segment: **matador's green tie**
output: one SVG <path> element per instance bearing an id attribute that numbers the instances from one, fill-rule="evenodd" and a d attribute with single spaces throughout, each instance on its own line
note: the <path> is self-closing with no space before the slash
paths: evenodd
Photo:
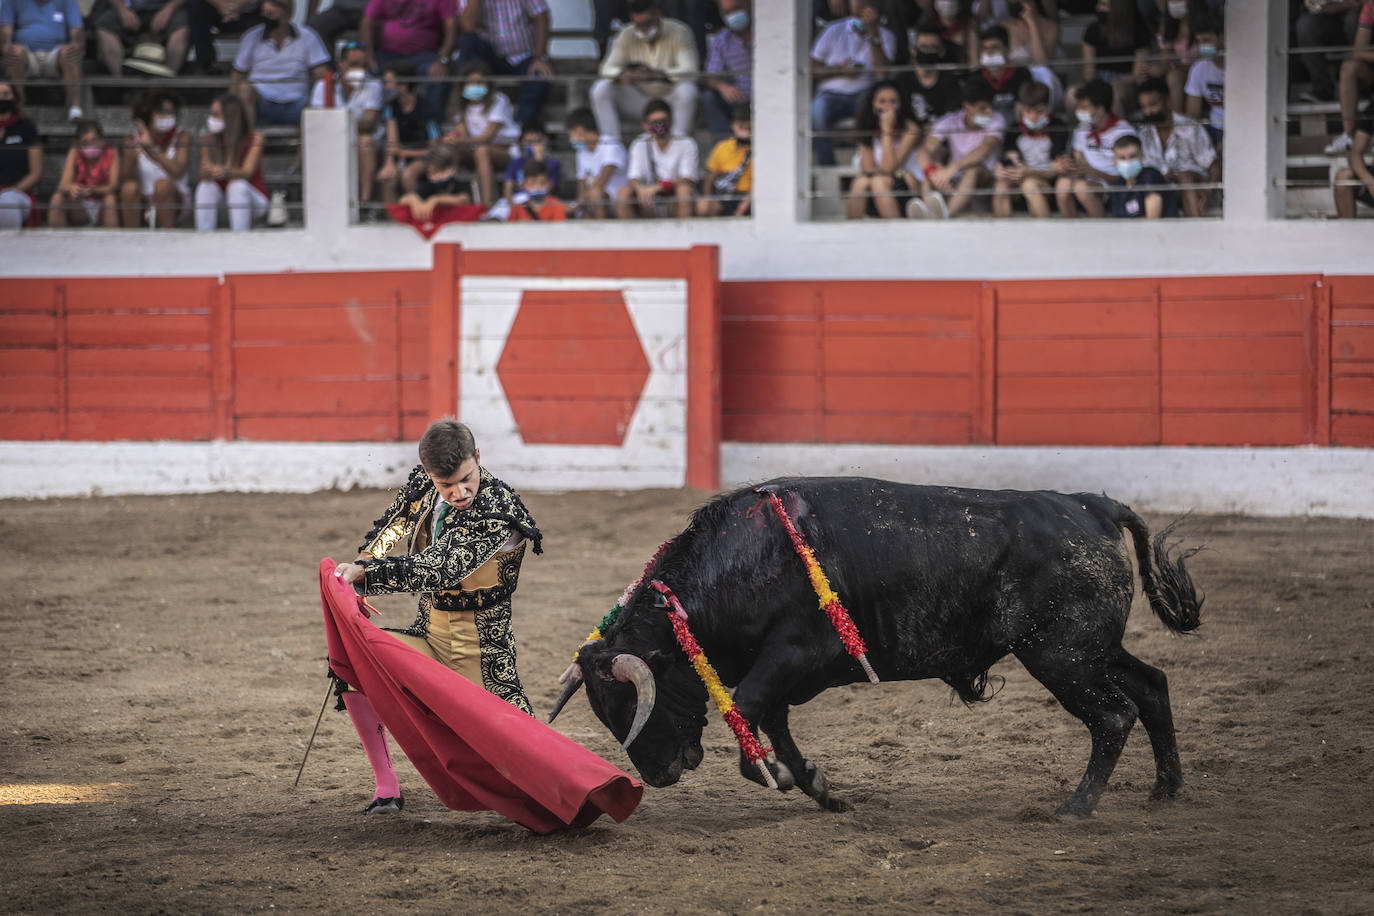
<path id="1" fill-rule="evenodd" d="M 432 540 L 437 540 L 445 521 L 451 507 L 447 502 L 441 500 L 441 504 L 435 520 L 432 536 Z"/>

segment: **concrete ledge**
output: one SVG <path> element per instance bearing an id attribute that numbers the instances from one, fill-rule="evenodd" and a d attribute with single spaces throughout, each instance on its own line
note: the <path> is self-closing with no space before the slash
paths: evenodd
<path id="1" fill-rule="evenodd" d="M 793 445 L 726 443 L 722 447 L 722 479 L 733 485 L 790 474 L 871 476 L 905 482 L 997 489 L 1001 488 L 1101 492 L 1141 510 L 1168 512 L 1194 511 L 1262 516 L 1301 516 L 1374 517 L 1374 449 L 1302 447 L 1268 448 L 942 447 L 838 445 Z"/>

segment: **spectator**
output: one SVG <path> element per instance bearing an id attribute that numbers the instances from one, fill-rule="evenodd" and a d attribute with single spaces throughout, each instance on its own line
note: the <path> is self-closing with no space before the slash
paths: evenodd
<path id="1" fill-rule="evenodd" d="M 121 76 L 126 49 L 133 49 L 137 40 L 146 35 L 150 36 L 165 45 L 165 66 L 174 74 L 179 72 L 186 59 L 190 36 L 185 0 L 109 0 L 103 12 L 93 17 L 100 56 L 112 76 Z"/>
<path id="2" fill-rule="evenodd" d="M 660 201 L 671 201 L 669 211 L 674 218 L 685 219 L 691 217 L 699 154 L 695 142 L 688 137 L 674 136 L 672 132 L 672 109 L 663 99 L 652 99 L 645 106 L 643 116 L 644 133 L 635 140 L 629 150 L 628 183 L 617 193 L 617 214 L 623 220 L 636 216 L 651 218 L 658 216 Z"/>
<path id="3" fill-rule="evenodd" d="M 626 185 L 627 153 L 619 138 L 598 135 L 594 114 L 587 107 L 570 112 L 567 122 L 570 142 L 576 153 L 575 168 L 578 185 L 578 213 L 583 218 L 603 219 L 612 214 L 611 207 L 621 188 Z"/>
<path id="4" fill-rule="evenodd" d="M 599 78 L 591 87 L 590 100 L 602 136 L 620 137 L 620 115 L 642 112 L 650 99 L 666 99 L 672 110 L 672 121 L 682 133 L 689 133 L 694 122 L 698 93 L 696 80 L 699 58 L 689 29 L 681 22 L 663 17 L 656 0 L 629 0 L 631 23 L 618 34 L 600 67 Z"/>
<path id="5" fill-rule="evenodd" d="M 446 81 L 456 42 L 458 26 L 456 0 L 369 0 L 360 27 L 361 40 L 368 56 L 366 65 L 369 72 L 380 73 L 393 63 L 405 61 L 429 79 L 424 91 L 427 117 L 441 122 L 446 114 L 449 85 Z"/>
<path id="6" fill-rule="evenodd" d="M 752 129 L 750 108 L 742 103 L 734 108 L 731 115 L 731 137 L 716 144 L 708 156 L 703 187 L 706 193 L 697 203 L 697 216 L 702 217 L 714 217 L 722 215 L 744 217 L 750 214 L 752 177 L 751 151 Z"/>
<path id="7" fill-rule="evenodd" d="M 1100 78 L 1110 84 L 1115 92 L 1113 110 L 1118 114 L 1125 114 L 1127 104 L 1134 99 L 1135 85 L 1148 77 L 1149 59 L 1154 43 L 1154 35 L 1141 13 L 1135 0 L 1096 0 L 1097 18 L 1084 32 L 1082 47 L 1084 83 Z M 1130 63 L 1109 59 L 1099 63 L 1099 58 L 1131 58 Z"/>
<path id="8" fill-rule="evenodd" d="M 334 48 L 339 37 L 346 32 L 355 32 L 359 31 L 368 0 L 333 0 L 324 12 L 319 11 L 320 0 L 307 0 L 306 25 L 319 35 L 328 50 Z"/>
<path id="9" fill-rule="evenodd" d="M 1204 114 L 1203 105 L 1207 106 L 1207 131 L 1215 146 L 1220 152 L 1224 134 L 1224 111 L 1225 79 L 1221 40 L 1221 23 L 1209 14 L 1200 12 L 1196 15 L 1194 33 L 1199 59 L 1190 69 L 1185 86 L 1186 114 L 1195 120 L 1201 120 Z"/>
<path id="10" fill-rule="evenodd" d="M 1360 8 L 1353 53 L 1340 65 L 1339 94 L 1342 123 L 1342 134 L 1326 149 L 1327 155 L 1337 155 L 1348 151 L 1357 118 L 1361 91 L 1374 83 L 1374 47 L 1370 47 L 1374 36 L 1374 0 L 1366 0 Z"/>
<path id="11" fill-rule="evenodd" d="M 945 59 L 945 46 L 939 30 L 930 20 L 917 27 L 912 55 L 915 61 L 914 72 L 902 80 L 908 88 L 913 113 L 917 121 L 923 125 L 961 107 L 962 101 L 959 80 L 951 70 L 935 70 Z"/>
<path id="12" fill-rule="evenodd" d="M 377 176 L 383 200 L 387 205 L 398 204 L 401 179 L 408 167 L 423 160 L 432 141 L 439 136 L 434 123 L 426 118 L 424 109 L 415 90 L 415 69 L 407 63 L 395 63 L 388 67 L 384 77 L 383 100 L 390 99 L 384 112 L 386 139 L 384 163 Z M 409 191 L 416 189 L 412 181 Z M 414 176 L 418 180 L 418 170 Z"/>
<path id="13" fill-rule="evenodd" d="M 457 163 L 476 172 L 482 203 L 490 207 L 495 201 L 495 172 L 505 170 L 509 161 L 509 148 L 520 136 L 519 128 L 514 121 L 512 105 L 506 95 L 490 90 L 487 66 L 479 60 L 468 65 L 463 74 L 462 100 L 457 123 L 442 139 L 454 149 Z"/>
<path id="14" fill-rule="evenodd" d="M 920 183 L 915 176 L 921 174 L 916 151 L 921 138 L 921 129 L 905 98 L 895 83 L 885 80 L 874 84 L 865 96 L 856 119 L 856 130 L 861 140 L 856 154 L 858 174 L 852 181 L 846 205 L 846 217 L 854 220 L 866 215 L 887 219 L 900 218 L 909 201 L 920 191 Z M 913 212 L 922 215 L 923 206 L 918 205 Z"/>
<path id="15" fill-rule="evenodd" d="M 86 48 L 81 10 L 77 0 L 6 0 L 0 3 L 0 61 L 4 64 L 15 87 L 21 90 L 27 78 L 64 79 L 69 121 L 83 118 L 81 103 L 83 77 L 82 60 Z"/>
<path id="16" fill-rule="evenodd" d="M 533 221 L 566 221 L 566 207 L 558 198 L 549 171 L 549 164 L 538 160 L 531 160 L 526 166 L 508 218 L 510 222 Z"/>
<path id="17" fill-rule="evenodd" d="M 206 133 L 201 137 L 199 179 L 195 189 L 195 222 L 197 231 L 208 232 L 217 227 L 221 213 L 225 211 L 232 231 L 248 231 L 255 220 L 261 220 L 267 213 L 269 200 L 262 174 L 263 137 L 252 129 L 246 110 L 239 96 L 228 92 L 212 101 L 206 123 Z"/>
<path id="18" fill-rule="evenodd" d="M 0 229 L 18 229 L 28 225 L 36 225 L 32 193 L 42 176 L 42 148 L 39 134 L 34 122 L 25 116 L 12 83 L 0 80 Z"/>
<path id="19" fill-rule="evenodd" d="M 423 161 L 423 170 L 417 179 L 415 189 L 401 197 L 400 204 L 408 209 L 412 218 L 418 221 L 430 220 L 434 216 L 436 208 L 471 204 L 471 197 L 462 190 L 456 174 L 457 161 L 452 147 L 441 144 L 430 149 Z"/>
<path id="20" fill-rule="evenodd" d="M 930 21 L 939 31 L 946 47 L 946 63 L 976 66 L 978 45 L 977 18 L 972 12 L 972 0 L 933 0 Z"/>
<path id="21" fill-rule="evenodd" d="M 503 198 L 508 202 L 512 201 L 515 193 L 522 186 L 523 176 L 528 165 L 535 162 L 542 163 L 547 184 L 555 193 L 561 186 L 561 163 L 550 155 L 547 133 L 542 122 L 535 120 L 525 124 L 521 129 L 519 143 L 506 168 L 503 185 Z"/>
<path id="22" fill-rule="evenodd" d="M 221 75 L 222 69 L 218 62 L 215 40 L 217 36 L 242 35 L 252 28 L 265 22 L 260 9 L 261 0 L 185 0 L 192 48 L 195 56 L 195 71 L 206 75 Z"/>
<path id="23" fill-rule="evenodd" d="M 935 122 L 919 155 L 919 161 L 926 180 L 922 199 L 928 213 L 936 217 L 955 217 L 970 205 L 976 189 L 993 185 L 993 174 L 999 160 L 1006 123 L 992 107 L 993 89 L 986 81 L 975 76 L 967 79 L 962 86 L 962 108 L 943 117 Z M 945 165 L 938 163 L 942 155 Z"/>
<path id="24" fill-rule="evenodd" d="M 1091 218 L 1102 218 L 1107 214 L 1102 201 L 1102 193 L 1108 183 L 1118 176 L 1115 165 L 1114 144 L 1122 136 L 1133 134 L 1133 129 L 1111 111 L 1113 88 L 1101 79 L 1095 79 L 1082 86 L 1077 93 L 1075 114 L 1078 123 L 1073 132 L 1073 162 L 1064 169 L 1055 186 L 1059 214 L 1067 219 L 1077 217 L 1076 201 Z"/>
<path id="25" fill-rule="evenodd" d="M 706 33 L 708 25 L 718 28 L 722 26 L 721 17 L 713 0 L 660 0 L 659 7 L 666 16 L 686 25 L 692 34 L 698 61 L 705 57 L 707 48 Z M 619 19 L 622 23 L 629 21 L 632 13 L 630 0 L 593 0 L 594 17 L 593 36 L 598 46 L 598 54 L 603 59 L 606 55 L 612 20 Z"/>
<path id="26" fill-rule="evenodd" d="M 550 14 L 545 0 L 466 0 L 460 15 L 461 30 L 457 40 L 457 64 L 460 71 L 473 60 L 485 61 L 493 75 L 529 77 L 522 82 L 515 114 L 515 121 L 522 125 L 538 117 L 548 97 L 553 72 L 548 54 L 550 30 Z"/>
<path id="27" fill-rule="evenodd" d="M 720 11 L 725 27 L 711 37 L 700 101 L 703 113 L 713 140 L 724 140 L 732 134 L 732 110 L 739 105 L 749 106 L 752 102 L 753 66 L 753 43 L 752 0 L 720 0 Z"/>
<path id="28" fill-rule="evenodd" d="M 1005 28 L 995 25 L 983 30 L 980 39 L 980 69 L 975 73 L 975 77 L 985 80 L 993 90 L 993 109 L 1009 124 L 1015 120 L 1017 102 L 1021 88 L 1033 80 L 1030 71 L 1023 67 L 1008 66 L 1008 36 Z"/>
<path id="29" fill-rule="evenodd" d="M 1008 31 L 1010 41 L 1009 60 L 1022 63 L 1033 61 L 1039 64 L 1047 64 L 1058 56 L 1061 31 L 1059 0 L 1010 0 L 1004 7 L 1006 17 L 1001 23 Z"/>
<path id="30" fill-rule="evenodd" d="M 49 226 L 56 229 L 74 226 L 98 225 L 108 228 L 117 228 L 116 190 L 119 180 L 119 157 L 117 148 L 107 140 L 98 122 L 84 119 L 77 122 L 72 145 L 67 154 L 59 184 L 50 201 Z"/>
<path id="31" fill-rule="evenodd" d="M 295 0 L 263 0 L 260 14 L 265 21 L 244 33 L 234 60 L 230 89 L 239 95 L 255 123 L 299 127 L 301 114 L 308 102 L 312 80 L 322 79 L 331 57 L 319 35 L 308 27 L 298 28 L 292 24 Z"/>
<path id="32" fill-rule="evenodd" d="M 1351 45 L 1354 41 L 1363 0 L 1314 0 L 1305 4 L 1305 8 L 1294 24 L 1294 57 L 1301 61 L 1311 85 L 1310 91 L 1304 93 L 1304 101 L 1326 102 L 1336 99 L 1336 84 L 1332 76 L 1331 64 L 1324 51 L 1297 53 L 1297 48 Z"/>
<path id="33" fill-rule="evenodd" d="M 997 217 L 1011 217 L 1018 192 L 1028 211 L 1034 218 L 1047 219 L 1051 216 L 1051 196 L 1055 182 L 1068 165 L 1066 153 L 1068 137 L 1067 129 L 1054 118 L 1050 89 L 1036 80 L 1023 85 L 1018 96 L 1015 126 L 1007 138 L 1004 155 L 994 171 L 994 187 L 999 192 L 993 199 L 993 212 Z"/>
<path id="34" fill-rule="evenodd" d="M 1374 174 L 1366 157 L 1369 152 L 1371 139 L 1374 135 L 1374 106 L 1359 121 L 1355 130 L 1351 147 L 1347 154 L 1347 165 L 1336 173 L 1333 189 L 1338 218 L 1351 219 L 1356 217 L 1357 203 L 1374 208 Z"/>
<path id="35" fill-rule="evenodd" d="M 1190 217 L 1204 217 L 1210 191 L 1190 187 L 1209 180 L 1218 158 L 1203 125 L 1185 115 L 1175 113 L 1170 109 L 1167 96 L 1169 87 L 1165 81 L 1156 78 L 1143 82 L 1138 89 L 1138 103 L 1142 120 L 1138 132 L 1144 165 L 1161 173 L 1170 183 L 1184 186 L 1180 195 L 1184 213 Z"/>
<path id="36" fill-rule="evenodd" d="M 896 51 L 896 38 L 890 31 L 881 28 L 877 0 L 850 0 L 851 17 L 827 25 L 817 38 L 811 49 L 812 76 L 820 81 L 811 105 L 810 117 L 816 161 L 819 166 L 835 166 L 834 144 L 830 133 L 838 121 L 855 116 L 863 96 L 877 79 L 872 71 L 888 67 Z"/>
<path id="37" fill-rule="evenodd" d="M 1177 195 L 1175 191 L 1159 188 L 1166 183 L 1164 178 L 1155 168 L 1144 166 L 1140 141 L 1135 135 L 1122 135 L 1113 144 L 1114 165 L 1117 175 L 1108 182 L 1113 189 L 1107 195 L 1110 215 L 1114 218 L 1138 218 L 1157 219 L 1162 216 L 1172 218 L 1178 215 Z"/>
<path id="38" fill-rule="evenodd" d="M 146 208 L 152 206 L 156 227 L 171 228 L 176 226 L 190 201 L 188 177 L 191 140 L 190 134 L 179 126 L 181 100 L 176 94 L 164 89 L 138 95 L 132 105 L 134 131 L 126 140 L 121 158 L 123 173 L 119 194 L 122 225 L 126 228 L 139 228 Z"/>
<path id="39" fill-rule="evenodd" d="M 359 199 L 364 219 L 371 218 L 370 204 L 373 196 L 378 154 L 386 139 L 386 125 L 382 122 L 383 90 L 381 81 L 370 75 L 366 68 L 366 54 L 359 45 L 349 42 L 340 50 L 338 62 L 338 78 L 333 84 L 331 107 L 346 107 L 352 112 L 356 131 L 356 151 L 359 188 Z M 310 99 L 310 108 L 324 108 L 326 98 L 326 82 L 322 79 L 315 84 Z"/>
<path id="40" fill-rule="evenodd" d="M 1188 71 L 1196 60 L 1196 52 L 1193 42 L 1188 0 L 1168 0 L 1163 13 L 1160 17 L 1155 39 L 1157 49 L 1165 59 L 1165 79 L 1168 87 L 1170 108 L 1177 112 L 1183 112 L 1185 105 L 1184 87 Z"/>

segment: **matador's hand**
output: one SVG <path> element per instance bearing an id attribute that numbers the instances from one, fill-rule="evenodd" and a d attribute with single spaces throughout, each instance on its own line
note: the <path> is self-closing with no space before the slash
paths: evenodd
<path id="1" fill-rule="evenodd" d="M 336 567 L 335 575 L 350 584 L 355 584 L 363 582 L 365 578 L 365 567 L 356 563 L 346 563 Z"/>

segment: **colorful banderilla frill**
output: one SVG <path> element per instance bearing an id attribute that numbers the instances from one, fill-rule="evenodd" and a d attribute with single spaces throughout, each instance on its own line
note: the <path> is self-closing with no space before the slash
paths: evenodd
<path id="1" fill-rule="evenodd" d="M 871 683 L 878 683 L 879 679 L 866 657 L 866 645 L 857 630 L 848 611 L 841 603 L 810 547 L 801 536 L 776 493 L 771 490 L 764 490 L 767 498 L 789 537 L 797 554 L 802 560 L 813 588 L 818 597 L 820 605 L 827 615 L 847 652 L 858 661 Z"/>
<path id="2" fill-rule="evenodd" d="M 671 540 L 664 542 L 645 566 L 639 577 L 626 588 L 617 602 L 603 617 L 601 621 L 597 624 L 574 652 L 574 660 L 583 645 L 602 639 L 618 617 L 623 607 L 627 605 L 633 594 L 640 586 L 671 543 Z"/>
<path id="3" fill-rule="evenodd" d="M 775 789 L 779 786 L 764 762 L 771 749 L 763 748 L 722 684 L 719 677 L 690 631 L 686 612 L 671 589 L 658 580 L 654 580 L 649 584 L 663 596 L 668 605 L 667 615 L 678 643 L 696 671 L 726 722 L 734 733 L 744 756 L 755 764 L 769 787 Z"/>

